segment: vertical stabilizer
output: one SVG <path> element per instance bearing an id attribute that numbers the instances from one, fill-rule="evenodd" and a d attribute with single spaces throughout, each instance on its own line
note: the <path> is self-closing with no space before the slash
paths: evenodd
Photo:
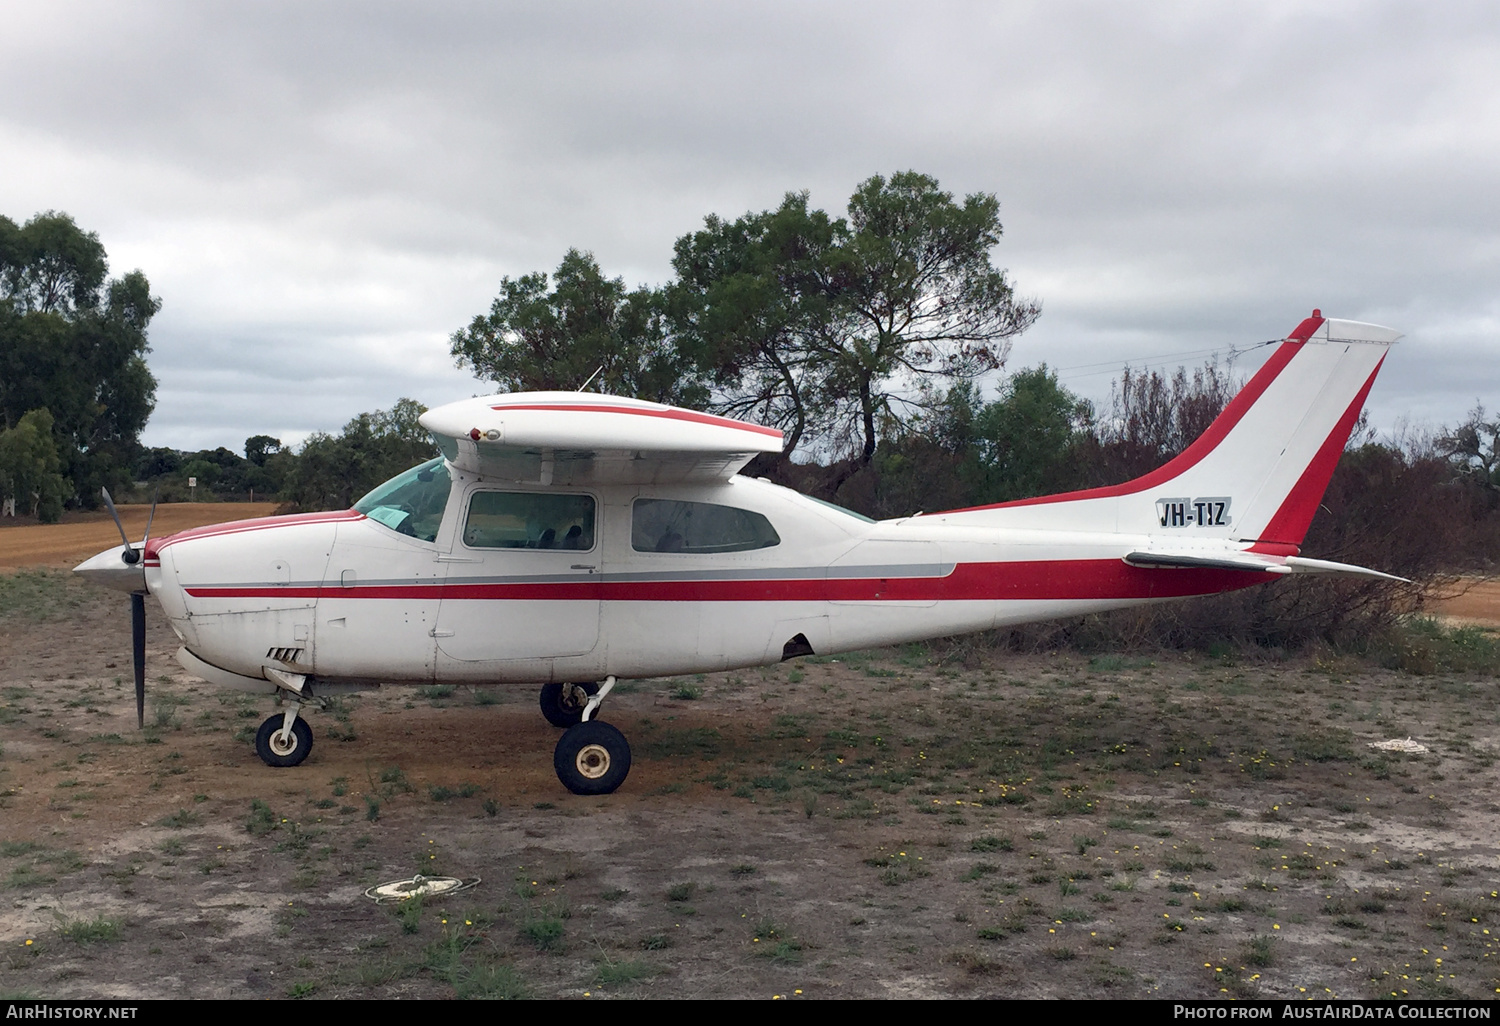
<path id="1" fill-rule="evenodd" d="M 1392 329 L 1360 322 L 1325 319 L 1315 310 L 1282 343 L 1203 435 L 1178 456 L 1157 470 L 1123 484 L 935 515 L 955 522 L 1021 528 L 1096 531 L 1249 542 L 1268 552 L 1292 554 L 1301 543 L 1390 345 L 1401 336 Z"/>

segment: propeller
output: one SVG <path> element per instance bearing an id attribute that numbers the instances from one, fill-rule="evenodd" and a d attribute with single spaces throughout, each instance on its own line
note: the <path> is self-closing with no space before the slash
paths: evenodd
<path id="1" fill-rule="evenodd" d="M 139 589 L 130 591 L 132 630 L 133 664 L 136 704 L 138 716 L 138 727 L 144 728 L 145 682 L 145 592 Z M 119 558 L 128 566 L 133 567 L 139 563 L 148 540 L 159 493 L 159 486 L 154 496 L 144 537 L 139 550 L 132 546 L 107 488 L 102 489 L 103 499 L 120 533 L 124 547 Z"/>
<path id="2" fill-rule="evenodd" d="M 129 541 L 119 515 L 106 486 L 101 489 L 104 501 L 119 531 L 124 547 L 121 556 L 122 561 L 132 566 L 139 562 L 141 554 L 135 550 Z M 153 501 L 152 517 L 154 517 L 154 508 L 155 502 Z"/>
<path id="3" fill-rule="evenodd" d="M 136 702 L 138 717 L 138 728 L 144 728 L 145 680 L 145 616 L 144 593 L 132 592 L 131 597 L 133 664 Z"/>

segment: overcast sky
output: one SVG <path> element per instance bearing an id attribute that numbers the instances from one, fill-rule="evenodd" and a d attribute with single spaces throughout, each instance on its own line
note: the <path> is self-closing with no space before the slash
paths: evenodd
<path id="1" fill-rule="evenodd" d="M 1045 313 L 1012 350 L 1012 369 L 1047 361 L 1079 393 L 1104 399 L 1121 364 L 1198 363 L 1203 351 L 1281 337 L 1313 309 L 1406 331 L 1369 400 L 1374 423 L 1454 423 L 1479 399 L 1500 407 L 1500 5 L 1489 3 L 734 3 L 82 3 L 0 1 L 0 210 L 20 223 L 41 210 L 64 210 L 105 243 L 115 275 L 140 267 L 164 303 L 150 330 L 159 403 L 143 439 L 149 445 L 240 448 L 259 432 L 294 442 L 407 395 L 431 406 L 493 389 L 454 368 L 447 337 L 489 306 L 503 276 L 553 269 L 570 246 L 593 251 L 606 272 L 638 285 L 668 279 L 672 242 L 712 213 L 730 217 L 775 206 L 786 191 L 810 189 L 813 204 L 839 214 L 857 183 L 873 174 L 915 168 L 955 193 L 995 193 L 1006 233 L 993 259 Z"/>

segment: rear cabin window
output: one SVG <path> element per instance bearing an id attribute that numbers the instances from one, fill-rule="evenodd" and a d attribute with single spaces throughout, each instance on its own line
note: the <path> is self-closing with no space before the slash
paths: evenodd
<path id="1" fill-rule="evenodd" d="M 754 550 L 778 545 L 781 539 L 765 516 L 749 510 L 714 504 L 658 499 L 637 499 L 633 505 L 632 520 L 632 547 L 637 552 L 720 553 Z"/>
<path id="2" fill-rule="evenodd" d="M 506 492 L 478 492 L 471 497 L 463 532 L 463 542 L 472 548 L 548 549 L 553 550 L 591 550 L 595 545 L 595 502 L 591 496 L 544 493 Z"/>

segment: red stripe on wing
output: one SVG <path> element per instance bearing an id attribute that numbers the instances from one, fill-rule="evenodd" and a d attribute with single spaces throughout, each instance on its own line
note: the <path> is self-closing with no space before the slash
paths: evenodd
<path id="1" fill-rule="evenodd" d="M 672 408 L 658 410 L 596 404 L 583 404 L 559 403 L 555 404 L 536 404 L 492 405 L 492 409 L 498 412 L 522 410 L 554 412 L 582 412 L 624 414 L 699 423 L 752 432 L 781 440 L 784 432 L 777 429 L 714 415 Z"/>

